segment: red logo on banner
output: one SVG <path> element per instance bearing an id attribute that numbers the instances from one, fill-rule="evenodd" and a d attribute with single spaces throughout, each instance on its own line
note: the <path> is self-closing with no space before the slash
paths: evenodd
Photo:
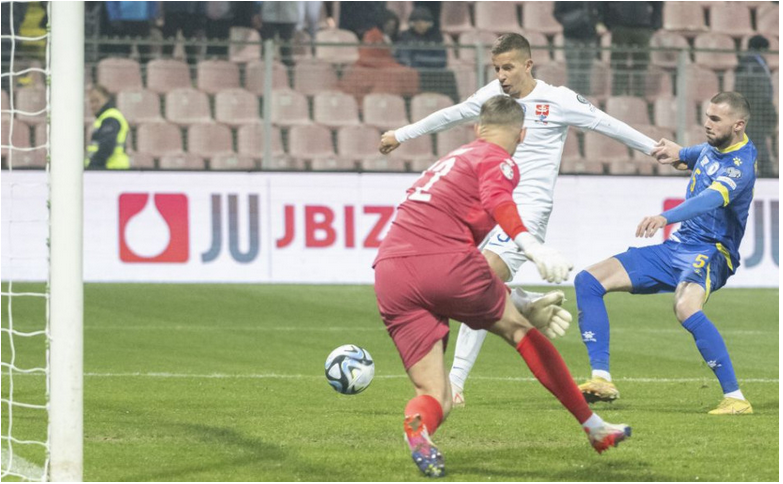
<path id="1" fill-rule="evenodd" d="M 540 116 L 545 117 L 549 115 L 549 107 L 551 107 L 547 104 L 538 104 L 537 103 L 535 112 L 536 116 Z"/>
<path id="2" fill-rule="evenodd" d="M 122 193 L 119 198 L 119 240 L 120 260 L 129 263 L 182 263 L 187 262 L 189 255 L 188 198 L 183 194 L 156 194 L 152 197 L 146 193 Z"/>
<path id="3" fill-rule="evenodd" d="M 664 200 L 663 207 L 663 211 L 667 211 L 676 207 L 685 201 L 681 198 L 668 198 Z M 669 237 L 672 232 L 679 224 L 669 224 L 664 228 L 663 235 L 664 241 L 669 239 Z"/>

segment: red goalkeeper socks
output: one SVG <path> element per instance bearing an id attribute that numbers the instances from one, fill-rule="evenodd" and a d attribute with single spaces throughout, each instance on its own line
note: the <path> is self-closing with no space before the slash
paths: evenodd
<path id="1" fill-rule="evenodd" d="M 410 400 L 405 409 L 405 414 L 406 420 L 419 414 L 421 423 L 425 426 L 429 435 L 433 435 L 443 419 L 443 412 L 441 404 L 433 397 L 428 395 L 420 395 Z M 406 427 L 406 434 L 408 430 Z"/>

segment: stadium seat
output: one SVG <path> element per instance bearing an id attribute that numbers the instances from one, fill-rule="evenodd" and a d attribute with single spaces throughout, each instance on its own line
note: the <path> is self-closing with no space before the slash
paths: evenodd
<path id="1" fill-rule="evenodd" d="M 690 172 L 687 170 L 678 170 L 671 165 L 658 164 L 656 167 L 657 174 L 660 176 L 689 176 Z"/>
<path id="2" fill-rule="evenodd" d="M 252 61 L 247 64 L 245 72 L 245 88 L 252 93 L 258 96 L 264 96 L 266 68 L 264 61 Z M 275 61 L 272 67 L 272 76 L 273 80 L 272 85 L 272 90 L 281 89 L 288 89 L 290 85 L 286 68 L 282 63 Z"/>
<path id="3" fill-rule="evenodd" d="M 17 119 L 13 119 L 13 124 L 8 116 L 5 114 L 0 122 L 2 125 L 2 156 L 5 162 L 4 165 L 14 168 L 44 168 L 46 165 L 46 154 L 45 141 L 31 146 L 31 133 L 30 126 Z M 39 127 L 46 128 L 46 124 L 37 124 L 36 131 Z M 9 136 L 13 145 L 14 149 L 11 149 L 9 145 Z M 36 146 L 41 146 L 37 149 L 28 149 Z M 13 134 L 10 133 L 13 126 Z"/>
<path id="4" fill-rule="evenodd" d="M 160 156 L 168 154 L 183 153 L 182 134 L 180 128 L 172 123 L 163 122 L 141 124 L 137 129 L 137 152 L 147 154 L 154 156 Z"/>
<path id="5" fill-rule="evenodd" d="M 762 34 L 768 37 L 779 37 L 779 4 L 772 2 L 766 2 L 761 6 L 759 6 L 756 12 L 756 17 L 757 31 Z"/>
<path id="6" fill-rule="evenodd" d="M 245 155 L 240 155 L 227 153 L 225 154 L 219 154 L 212 157 L 209 164 L 209 168 L 212 170 L 236 170 L 251 171 L 257 169 L 256 163 L 253 157 Z"/>
<path id="7" fill-rule="evenodd" d="M 147 62 L 147 89 L 158 94 L 164 94 L 178 88 L 188 88 L 192 87 L 192 81 L 188 64 L 180 60 L 168 59 L 155 59 Z"/>
<path id="8" fill-rule="evenodd" d="M 134 125 L 141 123 L 154 122 L 162 121 L 159 95 L 148 90 L 140 89 L 141 90 L 123 91 L 117 94 L 116 98 L 117 104 L 117 108 L 122 112 L 129 124 Z"/>
<path id="9" fill-rule="evenodd" d="M 154 157 L 152 155 L 144 153 L 132 152 L 134 153 L 128 153 L 130 166 L 133 169 L 155 169 Z"/>
<path id="10" fill-rule="evenodd" d="M 47 125 L 45 123 L 41 123 L 33 126 L 33 137 L 32 146 L 43 146 L 47 143 L 48 139 Z M 130 132 L 127 134 L 130 135 Z"/>
<path id="11" fill-rule="evenodd" d="M 316 45 L 315 58 L 334 64 L 352 64 L 358 60 L 359 56 L 359 52 L 358 48 L 359 40 L 357 36 L 351 31 L 339 29 L 325 29 L 317 32 L 315 40 L 316 44 L 324 43 L 341 44 L 349 44 L 344 46 L 334 46 Z"/>
<path id="12" fill-rule="evenodd" d="M 233 44 L 229 45 L 229 61 L 236 63 L 245 63 L 256 60 L 261 59 L 261 39 L 259 33 L 256 29 L 248 27 L 231 27 L 229 33 L 229 39 L 233 42 L 246 42 L 246 44 Z"/>
<path id="13" fill-rule="evenodd" d="M 332 138 L 330 130 L 324 126 L 312 124 L 304 126 L 295 126 L 290 129 L 288 139 L 289 143 L 289 155 L 295 159 L 312 161 L 316 160 L 335 159 L 336 157 L 332 142 Z"/>
<path id="14" fill-rule="evenodd" d="M 313 102 L 313 118 L 316 123 L 332 128 L 337 128 L 345 126 L 359 125 L 358 105 L 355 98 L 348 94 L 337 91 L 333 92 L 322 92 L 315 95 Z"/>
<path id="15" fill-rule="evenodd" d="M 667 49 L 665 50 L 652 50 L 650 57 L 650 65 L 657 66 L 668 69 L 675 69 L 678 64 L 679 50 L 689 50 L 690 47 L 686 38 L 677 33 L 664 30 L 659 30 L 653 34 L 650 44 L 651 49 Z"/>
<path id="16" fill-rule="evenodd" d="M 694 41 L 694 60 L 696 64 L 715 70 L 720 71 L 734 69 L 738 63 L 735 44 L 730 36 L 718 33 L 710 32 L 697 35 Z M 726 50 L 732 52 L 704 52 L 699 49 L 705 49 Z"/>
<path id="17" fill-rule="evenodd" d="M 460 37 L 458 43 L 459 46 L 458 51 L 460 61 L 464 63 L 473 64 L 477 63 L 477 50 L 475 46 L 478 44 L 483 45 L 482 54 L 482 63 L 486 65 L 491 63 L 491 54 L 490 50 L 492 45 L 498 36 L 491 32 L 474 30 L 463 33 Z"/>
<path id="18" fill-rule="evenodd" d="M 753 33 L 750 11 L 747 5 L 742 2 L 714 2 L 710 7 L 710 28 L 712 32 L 723 34 L 738 38 Z"/>
<path id="19" fill-rule="evenodd" d="M 536 79 L 539 79 L 553 86 L 564 86 L 567 82 L 567 69 L 565 64 L 561 62 L 554 62 L 540 66 L 534 65 L 534 75 Z"/>
<path id="20" fill-rule="evenodd" d="M 6 156 L 11 149 L 11 145 L 15 148 L 30 148 L 30 127 L 25 123 L 17 119 L 13 119 L 13 123 L 8 115 L 2 115 L 2 126 L 2 156 Z M 21 151 L 14 149 L 14 158 Z"/>
<path id="21" fill-rule="evenodd" d="M 351 159 L 335 158 L 324 158 L 320 159 L 313 159 L 310 163 L 310 169 L 316 171 L 356 171 L 359 165 L 357 161 Z"/>
<path id="22" fill-rule="evenodd" d="M 46 94 L 46 90 L 39 88 L 34 87 L 30 88 L 14 89 L 15 102 L 13 108 L 17 111 L 16 115 L 19 120 L 28 124 L 38 124 L 46 122 L 46 111 L 47 105 Z M 22 114 L 22 112 L 29 113 L 31 114 Z"/>
<path id="23" fill-rule="evenodd" d="M 187 131 L 188 147 L 187 152 L 193 154 L 206 158 L 210 158 L 217 155 L 229 154 L 233 154 L 233 145 L 231 129 L 224 125 L 215 123 L 209 124 L 199 124 L 190 126 Z"/>
<path id="24" fill-rule="evenodd" d="M 207 94 L 201 91 L 191 88 L 179 88 L 171 91 L 165 95 L 165 116 L 167 120 L 175 123 L 185 125 L 189 124 L 211 122 L 209 100 Z"/>
<path id="25" fill-rule="evenodd" d="M 365 125 L 359 125 L 355 126 L 349 126 L 340 128 L 337 133 L 337 152 L 340 158 L 359 161 L 366 159 L 382 156 L 378 150 L 380 135 L 380 131 L 375 128 Z"/>
<path id="26" fill-rule="evenodd" d="M 295 90 L 308 96 L 312 96 L 320 92 L 329 91 L 333 91 L 338 89 L 338 79 L 337 74 L 331 64 L 323 62 L 311 61 L 304 61 L 296 64 L 294 68 L 294 90 Z"/>
<path id="27" fill-rule="evenodd" d="M 437 111 L 453 105 L 453 101 L 447 96 L 443 94 L 427 92 L 425 93 L 418 94 L 411 99 L 411 121 L 416 122 Z"/>
<path id="28" fill-rule="evenodd" d="M 478 88 L 476 70 L 473 66 L 465 65 L 460 66 L 455 66 L 451 68 L 456 80 L 457 88 L 459 99 L 464 100 L 471 96 Z"/>
<path id="29" fill-rule="evenodd" d="M 260 122 L 258 98 L 252 93 L 247 90 L 236 88 L 219 91 L 215 97 L 215 120 L 234 127 L 255 122 Z"/>
<path id="30" fill-rule="evenodd" d="M 255 123 L 240 126 L 237 131 L 237 149 L 239 154 L 252 156 L 260 159 L 263 155 L 264 151 L 264 125 Z M 285 154 L 283 147 L 282 138 L 280 128 L 272 126 L 272 143 L 271 150 L 272 156 L 278 157 Z"/>
<path id="31" fill-rule="evenodd" d="M 579 134 L 577 130 L 573 128 L 569 128 L 561 157 L 563 161 L 567 160 L 581 160 L 583 159 L 579 145 Z"/>
<path id="32" fill-rule="evenodd" d="M 405 160 L 401 159 L 390 158 L 389 156 L 383 156 L 370 159 L 362 160 L 360 164 L 362 170 L 372 172 L 402 172 L 407 171 Z M 423 170 L 414 170 L 418 172 Z"/>
<path id="33" fill-rule="evenodd" d="M 407 161 L 421 163 L 425 163 L 429 166 L 437 160 L 433 152 L 432 139 L 432 135 L 423 135 L 400 144 L 398 148 L 391 152 L 388 156 L 394 159 L 401 159 Z"/>
<path id="34" fill-rule="evenodd" d="M 5 111 L 9 110 L 10 108 L 10 102 L 8 93 L 4 90 L 2 90 L 2 96 L 0 99 L 0 110 Z M 3 114 L 8 114 L 4 112 Z"/>
<path id="35" fill-rule="evenodd" d="M 200 61 L 197 66 L 197 85 L 198 89 L 209 94 L 215 94 L 223 89 L 240 88 L 240 83 L 239 68 L 237 64 L 223 60 L 212 59 Z"/>
<path id="36" fill-rule="evenodd" d="M 159 160 L 159 168 L 163 170 L 205 170 L 206 168 L 205 160 L 197 155 L 186 153 L 180 153 L 178 154 L 169 154 L 161 156 Z"/>
<path id="37" fill-rule="evenodd" d="M 340 89 L 352 95 L 361 103 L 365 95 L 372 93 L 386 93 L 404 96 L 416 95 L 419 91 L 419 75 L 417 70 L 406 66 L 379 68 L 371 68 L 359 66 L 350 66 L 344 70 L 340 83 Z"/>
<path id="38" fill-rule="evenodd" d="M 365 124 L 382 129 L 394 129 L 409 124 L 408 118 L 406 113 L 405 102 L 401 96 L 391 94 L 379 93 L 373 93 L 364 97 L 362 110 Z"/>
<path id="39" fill-rule="evenodd" d="M 672 73 L 660 67 L 654 66 L 650 66 L 647 71 L 647 75 L 644 86 L 644 96 L 647 102 L 651 102 L 660 97 L 667 97 L 672 96 L 674 92 L 673 85 Z"/>
<path id="40" fill-rule="evenodd" d="M 765 35 L 764 36 L 770 44 L 769 51 L 778 53 L 774 54 L 764 54 L 764 56 L 767 61 L 770 70 L 777 70 L 779 66 L 779 43 L 777 36 Z M 747 50 L 749 41 L 752 35 L 749 35 L 742 38 L 741 43 L 741 50 L 743 51 Z M 729 90 L 725 85 L 723 90 Z"/>
<path id="41" fill-rule="evenodd" d="M 704 15 L 704 8 L 698 2 L 676 1 L 678 2 L 670 1 L 663 3 L 663 30 L 679 33 L 686 36 L 691 37 L 707 30 Z"/>
<path id="42" fill-rule="evenodd" d="M 522 3 L 522 27 L 525 32 L 538 32 L 545 35 L 554 35 L 562 32 L 562 25 L 555 19 L 553 14 L 554 8 L 554 2 L 548 1 L 526 1 Z"/>
<path id="43" fill-rule="evenodd" d="M 597 160 L 603 162 L 620 161 L 624 162 L 631 159 L 629 149 L 623 144 L 617 141 L 595 132 L 588 131 L 584 135 L 584 143 L 585 159 L 593 161 Z"/>
<path id="44" fill-rule="evenodd" d="M 107 58 L 98 62 L 97 69 L 97 82 L 102 85 L 113 94 L 124 90 L 143 89 L 140 65 L 137 61 L 125 58 Z"/>
<path id="45" fill-rule="evenodd" d="M 441 3 L 441 8 L 440 21 L 441 29 L 445 34 L 458 35 L 468 31 L 475 30 L 471 22 L 469 7 L 470 2 L 460 1 L 450 1 Z"/>
<path id="46" fill-rule="evenodd" d="M 518 19 L 517 6 L 516 2 L 483 2 L 479 1 L 474 3 L 475 28 L 479 30 L 498 33 L 519 31 L 520 27 Z"/>
<path id="47" fill-rule="evenodd" d="M 592 91 L 588 97 L 595 105 L 595 101 L 602 101 L 611 95 L 613 78 L 612 77 L 612 70 L 609 63 L 595 60 L 591 72 L 591 91 Z"/>
<path id="48" fill-rule="evenodd" d="M 531 46 L 531 55 L 535 65 L 541 66 L 553 62 L 550 56 L 550 49 L 547 38 L 543 33 L 532 31 L 526 31 L 522 33 L 528 40 Z"/>
<path id="49" fill-rule="evenodd" d="M 600 175 L 604 174 L 604 164 L 597 160 L 587 160 L 579 158 L 563 158 L 561 162 L 559 171 L 561 174 L 580 175 L 585 174 Z"/>
<path id="50" fill-rule="evenodd" d="M 436 141 L 437 157 L 442 158 L 452 151 L 466 144 L 473 142 L 476 138 L 473 124 L 465 124 L 442 131 L 436 134 Z"/>
<path id="51" fill-rule="evenodd" d="M 677 99 L 671 96 L 669 97 L 662 97 L 658 98 L 653 101 L 653 121 L 655 125 L 664 128 L 675 130 L 677 129 L 677 118 L 679 110 L 677 108 Z M 695 103 L 686 100 L 686 126 L 691 124 L 697 121 Z"/>
<path id="52" fill-rule="evenodd" d="M 462 61 L 459 60 L 456 49 L 454 40 L 448 35 L 443 35 L 443 42 L 446 47 L 447 57 L 447 66 L 451 68 L 457 65 L 461 65 Z M 458 2 L 447 2 L 450 3 L 460 3 Z"/>
<path id="53" fill-rule="evenodd" d="M 272 122 L 277 125 L 285 126 L 304 125 L 311 123 L 309 116 L 309 107 L 306 97 L 301 93 L 288 89 L 279 89 L 272 92 L 272 104 L 271 108 L 272 118 Z"/>
<path id="54" fill-rule="evenodd" d="M 610 115 L 628 124 L 649 124 L 649 119 L 647 109 L 647 105 L 644 99 L 631 96 L 610 96 L 606 101 L 606 107 L 605 112 Z"/>
<path id="55" fill-rule="evenodd" d="M 697 103 L 711 98 L 720 91 L 718 75 L 710 69 L 696 65 L 691 65 L 686 68 L 686 76 L 688 88 L 688 98 Z"/>
<path id="56" fill-rule="evenodd" d="M 685 146 L 690 146 L 700 144 L 706 142 L 706 134 L 704 126 L 695 124 L 689 125 L 685 133 Z"/>

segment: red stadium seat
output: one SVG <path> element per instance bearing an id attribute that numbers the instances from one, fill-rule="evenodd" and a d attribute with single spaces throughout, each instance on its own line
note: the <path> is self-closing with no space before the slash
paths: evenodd
<path id="1" fill-rule="evenodd" d="M 34 88 L 23 88 L 14 90 L 15 102 L 14 108 L 17 112 L 16 115 L 19 120 L 28 124 L 38 124 L 46 122 L 46 111 L 47 105 L 45 89 Z M 31 113 L 29 114 L 23 114 L 20 112 Z"/>
<path id="2" fill-rule="evenodd" d="M 182 134 L 180 128 L 173 124 L 165 122 L 159 122 L 157 123 L 149 123 L 140 125 L 137 130 L 137 152 L 147 154 L 154 156 L 162 156 L 168 154 L 175 154 L 183 152 Z"/>
<path id="3" fill-rule="evenodd" d="M 670 1 L 663 3 L 663 29 L 667 31 L 677 32 L 690 37 L 707 30 L 704 15 L 704 9 L 698 2 L 676 1 L 678 2 Z"/>
<path id="4" fill-rule="evenodd" d="M 147 62 L 147 89 L 160 94 L 167 93 L 175 89 L 192 87 L 192 83 L 189 65 L 182 61 L 171 59 L 155 59 Z"/>
<path id="5" fill-rule="evenodd" d="M 550 48 L 546 37 L 543 33 L 534 31 L 525 31 L 524 34 L 531 46 L 531 55 L 535 65 L 542 66 L 553 62 L 550 56 Z"/>
<path id="6" fill-rule="evenodd" d="M 469 2 L 461 1 L 450 1 L 441 3 L 440 23 L 442 31 L 447 34 L 458 35 L 468 31 L 474 30 L 470 17 Z"/>
<path id="7" fill-rule="evenodd" d="M 435 162 L 436 158 L 433 152 L 432 139 L 432 135 L 425 135 L 409 140 L 403 143 L 388 156 L 394 159 L 399 159 L 419 164 L 424 163 L 428 166 Z"/>
<path id="8" fill-rule="evenodd" d="M 713 32 L 738 38 L 753 33 L 750 11 L 747 5 L 742 2 L 714 2 L 710 7 L 710 28 Z"/>
<path id="9" fill-rule="evenodd" d="M 217 155 L 228 154 L 233 154 L 233 146 L 231 130 L 227 126 L 220 124 L 197 124 L 189 127 L 187 132 L 188 140 L 188 153 L 195 154 L 206 158 L 210 158 Z"/>
<path id="10" fill-rule="evenodd" d="M 97 66 L 97 82 L 105 87 L 110 93 L 116 93 L 124 90 L 143 89 L 140 65 L 137 61 L 125 58 L 107 58 L 100 61 Z"/>
<path id="11" fill-rule="evenodd" d="M 255 170 L 258 168 L 253 157 L 228 153 L 213 156 L 210 161 L 209 166 L 211 170 L 237 170 L 250 171 Z"/>
<path id="12" fill-rule="evenodd" d="M 554 8 L 554 2 L 548 1 L 526 1 L 522 3 L 522 28 L 527 32 L 539 32 L 545 35 L 554 35 L 562 32 L 562 25 L 555 19 L 553 14 Z"/>
<path id="13" fill-rule="evenodd" d="M 727 35 L 712 32 L 700 34 L 694 39 L 694 46 L 695 50 L 694 57 L 695 63 L 711 69 L 720 71 L 734 69 L 738 63 L 734 41 Z M 707 52 L 701 51 L 698 49 L 705 49 L 726 50 L 732 52 Z"/>
<path id="14" fill-rule="evenodd" d="M 237 126 L 256 122 L 260 122 L 258 98 L 247 90 L 235 88 L 221 91 L 216 94 L 215 99 L 215 117 L 216 121 L 232 126 Z"/>
<path id="15" fill-rule="evenodd" d="M 674 130 L 677 129 L 677 99 L 673 97 L 661 97 L 653 101 L 653 120 L 655 125 L 660 127 Z M 686 125 L 689 125 L 697 121 L 696 114 L 695 103 L 687 101 Z"/>
<path id="16" fill-rule="evenodd" d="M 464 100 L 471 96 L 478 89 L 476 71 L 475 67 L 467 65 L 460 66 L 455 66 L 451 68 L 456 80 L 458 94 L 460 99 Z"/>
<path id="17" fill-rule="evenodd" d="M 476 29 L 481 30 L 499 33 L 508 32 L 517 32 L 520 28 L 518 20 L 517 5 L 515 2 L 480 2 L 474 3 L 475 25 Z"/>
<path id="18" fill-rule="evenodd" d="M 279 89 L 272 92 L 272 105 L 271 110 L 273 123 L 279 125 L 284 126 L 305 125 L 310 123 L 308 102 L 304 95 L 290 89 Z"/>
<path id="19" fill-rule="evenodd" d="M 364 97 L 363 102 L 363 109 L 364 123 L 371 126 L 383 129 L 394 129 L 409 124 L 405 108 L 405 103 L 402 97 L 397 95 L 380 93 L 373 93 Z"/>
<path id="20" fill-rule="evenodd" d="M 212 59 L 200 61 L 197 66 L 197 85 L 198 89 L 209 94 L 215 94 L 222 90 L 240 87 L 239 78 L 239 68 L 237 64 L 228 61 Z"/>
<path id="21" fill-rule="evenodd" d="M 323 126 L 313 124 L 304 126 L 293 126 L 289 132 L 289 155 L 294 158 L 300 160 L 316 160 L 335 159 L 337 158 L 333 147 L 331 133 L 329 129 Z"/>
<path id="22" fill-rule="evenodd" d="M 647 110 L 647 105 L 644 99 L 631 96 L 610 96 L 606 101 L 606 113 L 628 124 L 648 124 L 649 120 Z"/>
<path id="23" fill-rule="evenodd" d="M 668 71 L 656 66 L 650 66 L 647 72 L 647 76 L 644 87 L 644 96 L 647 101 L 651 102 L 660 97 L 668 97 L 674 94 L 673 85 L 672 74 Z"/>
<path id="24" fill-rule="evenodd" d="M 695 124 L 693 125 L 689 125 L 686 131 L 685 136 L 685 145 L 690 146 L 699 144 L 703 143 L 707 141 L 706 134 L 704 126 Z"/>
<path id="25" fill-rule="evenodd" d="M 261 159 L 264 153 L 264 126 L 261 124 L 250 124 L 239 127 L 237 135 L 238 154 L 246 155 Z M 272 127 L 272 132 L 271 153 L 273 157 L 280 157 L 285 155 L 280 128 L 276 127 Z"/>
<path id="26" fill-rule="evenodd" d="M 358 106 L 355 97 L 342 92 L 336 91 L 334 92 L 322 92 L 315 95 L 313 103 L 314 111 L 313 118 L 316 123 L 332 128 L 357 125 L 359 124 Z"/>
<path id="27" fill-rule="evenodd" d="M 337 133 L 337 152 L 340 158 L 359 161 L 361 160 L 383 156 L 379 153 L 378 148 L 380 137 L 380 132 L 375 128 L 364 125 L 341 127 Z"/>
<path id="28" fill-rule="evenodd" d="M 535 78 L 554 86 L 562 86 L 567 84 L 567 69 L 565 64 L 561 62 L 553 62 L 548 64 L 536 67 L 534 63 L 534 68 Z"/>
<path id="29" fill-rule="evenodd" d="M 359 52 L 358 48 L 359 40 L 353 32 L 347 30 L 337 29 L 320 30 L 316 34 L 316 43 L 349 44 L 345 46 L 332 46 L 316 45 L 315 58 L 334 64 L 352 64 L 358 60 L 359 56 Z"/>
<path id="30" fill-rule="evenodd" d="M 675 69 L 678 64 L 679 51 L 683 50 L 687 51 L 690 47 L 686 38 L 677 33 L 664 30 L 659 30 L 653 34 L 650 43 L 651 49 L 666 49 L 664 50 L 652 50 L 650 57 L 650 61 L 651 65 L 669 69 Z"/>
<path id="31" fill-rule="evenodd" d="M 595 60 L 591 72 L 591 93 L 589 97 L 593 100 L 603 101 L 612 93 L 612 70 L 608 62 L 596 61 Z"/>
<path id="32" fill-rule="evenodd" d="M 769 2 L 765 2 L 764 5 L 758 7 L 756 12 L 757 28 L 758 32 L 768 37 L 768 38 L 773 36 L 777 38 L 779 35 L 779 6 L 777 3 Z"/>
<path id="33" fill-rule="evenodd" d="M 691 65 L 686 68 L 686 76 L 688 87 L 688 98 L 693 102 L 698 103 L 706 99 L 711 98 L 720 91 L 718 75 L 710 69 L 696 65 Z"/>
<path id="34" fill-rule="evenodd" d="M 185 125 L 190 124 L 212 122 L 208 97 L 204 92 L 191 88 L 181 88 L 173 90 L 166 94 L 165 99 L 165 115 L 166 119 L 172 122 Z"/>
<path id="35" fill-rule="evenodd" d="M 450 97 L 443 94 L 427 92 L 415 95 L 411 101 L 411 118 L 414 123 L 435 112 L 450 106 L 454 104 Z"/>
<path id="36" fill-rule="evenodd" d="M 476 30 L 463 33 L 460 37 L 458 43 L 461 47 L 458 49 L 460 61 L 465 63 L 474 64 L 477 62 L 477 52 L 476 45 L 482 45 L 482 63 L 485 65 L 491 63 L 491 47 L 498 36 L 492 32 L 480 31 Z"/>
<path id="37" fill-rule="evenodd" d="M 624 144 L 598 133 L 587 131 L 584 136 L 585 160 L 612 161 L 625 161 L 630 160 L 631 156 L 628 149 Z"/>
<path id="38" fill-rule="evenodd" d="M 180 153 L 178 154 L 169 154 L 161 156 L 159 163 L 159 168 L 163 170 L 205 170 L 206 168 L 205 160 L 197 155 L 186 153 Z"/>
<path id="39" fill-rule="evenodd" d="M 266 67 L 264 61 L 252 61 L 247 64 L 245 72 L 245 88 L 252 93 L 258 96 L 264 96 L 265 85 Z M 272 67 L 272 76 L 273 80 L 272 85 L 272 90 L 281 89 L 289 89 L 289 82 L 287 69 L 282 63 L 275 61 Z"/>
<path id="40" fill-rule="evenodd" d="M 329 91 L 333 91 L 338 89 L 338 79 L 337 74 L 331 64 L 323 62 L 311 61 L 312 62 L 298 62 L 294 69 L 294 89 L 308 96 L 312 96 L 320 92 Z"/>
<path id="41" fill-rule="evenodd" d="M 157 93 L 141 89 L 143 90 L 123 91 L 117 94 L 117 108 L 122 112 L 129 124 L 134 125 L 141 123 L 154 122 L 162 121 L 160 106 L 160 99 Z"/>
<path id="42" fill-rule="evenodd" d="M 474 125 L 469 124 L 454 127 L 436 134 L 437 157 L 442 158 L 452 151 L 466 144 L 473 142 L 476 138 L 474 130 Z"/>

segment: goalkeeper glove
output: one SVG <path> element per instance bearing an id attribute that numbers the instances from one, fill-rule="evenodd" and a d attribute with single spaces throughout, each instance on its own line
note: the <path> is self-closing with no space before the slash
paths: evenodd
<path id="1" fill-rule="evenodd" d="M 554 339 L 559 336 L 564 336 L 572 320 L 572 315 L 565 309 L 560 307 L 565 300 L 564 293 L 559 290 L 551 291 L 540 297 L 524 305 L 521 312 L 527 318 L 530 323 L 550 339 Z"/>
<path id="2" fill-rule="evenodd" d="M 573 267 L 572 263 L 556 250 L 546 246 L 539 242 L 533 235 L 528 232 L 522 232 L 515 237 L 514 241 L 531 261 L 535 263 L 542 278 L 548 282 L 553 283 L 560 283 L 566 280 L 570 271 Z"/>

